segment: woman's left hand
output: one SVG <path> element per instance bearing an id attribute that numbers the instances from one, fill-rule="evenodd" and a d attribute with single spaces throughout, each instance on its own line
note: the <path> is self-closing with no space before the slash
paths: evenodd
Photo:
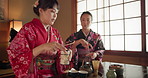
<path id="1" fill-rule="evenodd" d="M 91 59 L 95 59 L 97 57 L 97 53 L 92 52 L 85 55 L 91 57 Z"/>

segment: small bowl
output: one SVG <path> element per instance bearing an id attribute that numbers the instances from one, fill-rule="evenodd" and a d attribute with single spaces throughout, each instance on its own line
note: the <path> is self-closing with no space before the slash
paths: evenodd
<path id="1" fill-rule="evenodd" d="M 68 76 L 73 77 L 71 78 L 77 77 L 79 73 L 77 72 L 79 71 L 74 70 L 76 71 L 71 70 L 68 72 Z"/>
<path id="2" fill-rule="evenodd" d="M 77 72 L 79 72 L 79 77 L 82 78 L 87 78 L 88 74 L 88 72 L 83 70 Z"/>

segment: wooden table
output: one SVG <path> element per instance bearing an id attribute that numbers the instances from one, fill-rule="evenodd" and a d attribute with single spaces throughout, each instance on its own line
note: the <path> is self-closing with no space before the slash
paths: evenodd
<path id="1" fill-rule="evenodd" d="M 104 78 L 99 76 L 100 75 L 95 76 L 92 74 L 91 74 L 87 77 L 85 78 Z M 80 78 L 79 75 L 75 76 L 76 77 L 71 77 L 67 74 L 66 73 L 64 78 Z"/>
<path id="2" fill-rule="evenodd" d="M 0 69 L 0 78 L 14 78 L 14 74 L 11 68 L 9 69 Z"/>

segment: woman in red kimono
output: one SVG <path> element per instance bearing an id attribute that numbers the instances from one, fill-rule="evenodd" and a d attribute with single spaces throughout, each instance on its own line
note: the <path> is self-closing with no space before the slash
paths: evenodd
<path id="1" fill-rule="evenodd" d="M 40 19 L 35 18 L 30 22 L 24 25 L 12 41 L 10 45 L 7 50 L 9 57 L 10 62 L 13 70 L 16 77 L 21 78 L 47 78 L 54 77 L 58 76 L 63 73 L 63 65 L 60 64 L 60 51 L 64 51 L 67 49 L 62 45 L 63 43 L 58 31 L 54 28 L 52 26 L 54 23 L 57 17 L 58 9 L 59 11 L 59 6 L 57 0 L 37 0 L 34 5 L 33 9 L 35 14 L 40 17 L 38 18 Z"/>
<path id="2" fill-rule="evenodd" d="M 83 12 L 80 18 L 82 27 L 83 28 L 79 30 L 81 31 L 75 32 L 77 33 L 74 33 L 67 38 L 66 43 L 66 44 L 70 44 L 70 43 L 74 45 L 68 47 L 72 49 L 73 49 L 73 54 L 74 52 L 73 56 L 74 55 L 72 60 L 75 66 L 74 65 L 75 69 L 79 70 L 81 65 L 82 65 L 82 61 L 86 58 L 84 57 L 88 57 L 92 58 L 89 60 L 93 59 L 97 60 L 102 61 L 103 54 L 105 50 L 103 43 L 101 39 L 101 36 L 97 33 L 93 32 L 90 28 L 90 27 L 92 20 L 92 14 L 90 12 L 86 11 L 87 12 Z M 103 74 L 103 68 L 101 64 L 100 65 L 99 72 L 98 74 L 102 76 Z"/>

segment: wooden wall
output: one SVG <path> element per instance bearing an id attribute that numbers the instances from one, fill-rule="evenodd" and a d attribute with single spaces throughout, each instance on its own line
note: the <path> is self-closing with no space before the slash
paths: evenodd
<path id="1" fill-rule="evenodd" d="M 0 21 L 0 61 L 5 60 L 7 60 L 8 59 L 6 49 L 8 46 L 9 36 L 10 28 L 9 21 Z"/>

